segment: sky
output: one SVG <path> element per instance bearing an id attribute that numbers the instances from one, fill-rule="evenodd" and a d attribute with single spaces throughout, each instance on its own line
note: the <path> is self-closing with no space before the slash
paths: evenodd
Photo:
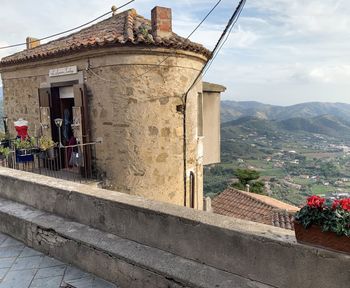
<path id="1" fill-rule="evenodd" d="M 223 100 L 248 101 L 256 101 L 278 105 L 290 105 L 303 102 L 317 101 L 328 102 L 343 102 L 350 103 L 350 16 L 350 0 L 248 0 L 246 5 L 226 44 L 218 56 L 205 77 L 206 81 L 218 83 L 227 87 L 227 92 L 222 96 Z M 104 0 L 12 0 L 1 3 L 0 18 L 0 47 L 6 45 L 25 41 L 26 36 L 43 37 L 82 24 L 108 11 L 112 5 L 119 6 L 128 1 Z M 173 31 L 185 38 L 218 0 L 137 0 L 127 8 L 135 8 L 140 15 L 150 18 L 151 9 L 157 5 L 173 8 Z M 190 39 L 203 44 L 208 48 L 212 49 L 239 1 L 235 0 L 223 0 L 210 17 Z M 21 49 L 0 50 L 0 58 L 13 53 Z"/>

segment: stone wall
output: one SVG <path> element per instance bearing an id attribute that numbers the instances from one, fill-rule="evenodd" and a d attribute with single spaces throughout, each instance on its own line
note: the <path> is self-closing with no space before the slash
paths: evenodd
<path id="1" fill-rule="evenodd" d="M 9 117 L 10 131 L 14 133 L 12 122 L 20 117 L 29 121 L 31 126 L 29 132 L 33 135 L 40 126 L 39 119 L 38 88 L 44 83 L 49 82 L 47 78 L 49 69 L 77 65 L 78 71 L 82 70 L 89 97 L 89 116 L 93 140 L 102 137 L 103 143 L 97 146 L 97 168 L 105 175 L 108 184 L 112 189 L 180 205 L 184 204 L 183 183 L 183 155 L 182 140 L 183 134 L 182 115 L 176 111 L 176 106 L 182 104 L 181 96 L 192 83 L 204 63 L 204 58 L 197 54 L 176 50 L 176 57 L 172 56 L 158 66 L 173 51 L 158 49 L 133 49 L 123 47 L 97 50 L 45 61 L 3 69 L 2 74 L 4 89 L 4 102 L 5 114 Z M 200 81 L 189 94 L 187 129 L 188 133 L 187 156 L 188 169 L 196 173 L 197 193 L 195 207 L 202 210 L 203 189 L 202 184 L 202 165 L 197 160 L 197 94 L 203 89 Z M 90 71 L 85 70 L 90 67 Z"/>
<path id="2" fill-rule="evenodd" d="M 125 239 L 172 254 L 172 258 L 180 257 L 184 259 L 171 267 L 171 271 L 181 271 L 186 259 L 216 270 L 215 274 L 228 273 L 230 279 L 240 278 L 255 282 L 245 285 L 230 285 L 224 284 L 212 287 L 240 287 L 317 288 L 347 288 L 350 274 L 350 256 L 296 243 L 294 232 L 270 226 L 195 210 L 114 192 L 93 188 L 87 186 L 23 172 L 0 168 L 0 198 L 22 203 L 43 211 L 104 231 Z M 188 272 L 190 278 L 198 277 L 203 280 L 207 276 L 193 270 Z M 159 265 L 160 258 L 148 263 L 150 269 Z M 29 218 L 32 212 L 28 208 L 21 213 Z M 6 231 L 16 230 L 8 220 Z M 49 222 L 51 217 L 43 217 L 50 228 Z M 209 287 L 204 285 L 185 286 L 186 287 Z M 67 226 L 60 224 L 61 229 Z M 116 248 L 121 244 L 116 242 Z M 103 232 L 98 237 L 102 238 Z M 69 255 L 75 255 L 74 251 Z"/>

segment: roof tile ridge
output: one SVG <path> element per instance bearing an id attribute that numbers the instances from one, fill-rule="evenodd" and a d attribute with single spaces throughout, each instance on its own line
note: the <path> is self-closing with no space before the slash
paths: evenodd
<path id="1" fill-rule="evenodd" d="M 261 204 L 264 206 L 265 206 L 273 210 L 273 209 L 278 208 L 261 200 L 252 196 L 253 195 L 250 195 L 251 192 L 242 191 L 237 189 L 233 189 L 237 191 L 236 192 L 240 193 L 246 197 L 251 199 L 252 200 Z"/>
<path id="2" fill-rule="evenodd" d="M 125 20 L 124 34 L 125 42 L 131 41 L 129 42 L 134 42 L 134 28 L 135 18 L 137 15 L 137 11 L 133 8 L 126 11 L 124 12 L 126 13 Z"/>

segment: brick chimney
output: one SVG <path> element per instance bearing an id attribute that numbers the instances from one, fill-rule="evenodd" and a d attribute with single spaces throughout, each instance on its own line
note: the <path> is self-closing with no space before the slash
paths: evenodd
<path id="1" fill-rule="evenodd" d="M 151 14 L 152 26 L 152 33 L 154 37 L 170 37 L 172 34 L 172 12 L 170 8 L 168 8 L 156 6 L 152 10 Z"/>
<path id="2" fill-rule="evenodd" d="M 27 49 L 30 49 L 40 46 L 40 40 L 37 39 L 32 37 L 27 37 L 26 39 L 26 43 Z"/>

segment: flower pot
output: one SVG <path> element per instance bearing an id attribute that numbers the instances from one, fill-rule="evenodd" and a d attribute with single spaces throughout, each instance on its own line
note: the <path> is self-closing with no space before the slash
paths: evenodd
<path id="1" fill-rule="evenodd" d="M 10 145 L 10 141 L 8 140 L 2 140 L 0 144 L 2 146 L 6 148 L 8 148 Z"/>
<path id="2" fill-rule="evenodd" d="M 350 237 L 344 236 L 346 235 L 340 236 L 332 232 L 323 232 L 319 226 L 313 225 L 306 230 L 299 222 L 294 221 L 294 226 L 296 238 L 299 243 L 304 244 L 310 245 L 330 250 L 350 254 Z"/>
<path id="3" fill-rule="evenodd" d="M 55 157 L 55 153 L 54 148 L 51 148 L 47 150 L 47 154 L 48 158 L 52 159 L 53 158 Z"/>
<path id="4" fill-rule="evenodd" d="M 33 162 L 34 160 L 34 155 L 30 154 L 23 154 L 25 155 L 16 154 L 16 162 L 18 163 L 22 163 Z"/>
<path id="5" fill-rule="evenodd" d="M 39 159 L 46 159 L 46 151 L 40 151 L 38 154 Z"/>

